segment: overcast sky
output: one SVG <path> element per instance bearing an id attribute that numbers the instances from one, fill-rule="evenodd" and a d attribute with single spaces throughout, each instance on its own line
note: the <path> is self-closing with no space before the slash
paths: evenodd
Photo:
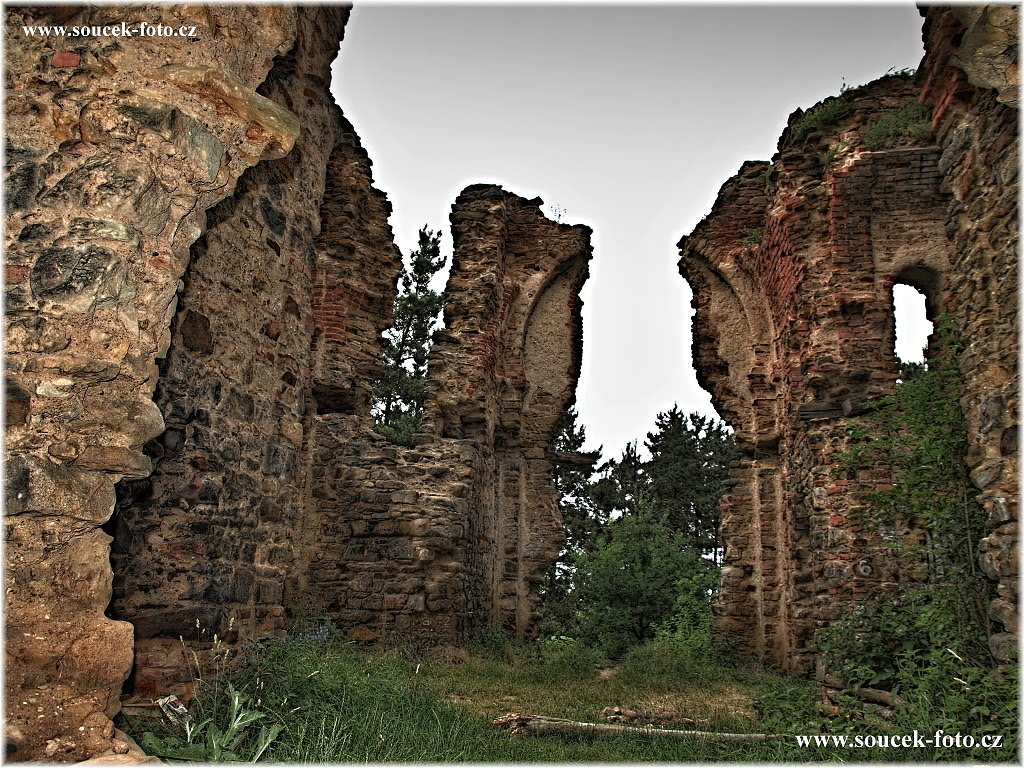
<path id="1" fill-rule="evenodd" d="M 714 414 L 708 394 L 698 387 L 692 366 L 690 288 L 678 274 L 676 243 L 709 212 L 720 186 L 748 159 L 770 159 L 790 113 L 839 92 L 844 83 L 856 87 L 894 69 L 916 67 L 922 55 L 921 17 L 913 3 L 889 6 L 507 5 L 355 5 L 335 67 L 333 91 L 373 159 L 375 181 L 395 206 L 391 221 L 399 247 L 408 255 L 421 225 L 444 229 L 443 247 L 451 253 L 448 215 L 457 193 L 470 183 L 496 183 L 523 197 L 542 196 L 549 216 L 554 205 L 564 210 L 563 222 L 588 224 L 594 231 L 591 276 L 584 290 L 584 360 L 576 403 L 592 449 L 603 443 L 606 457 L 617 456 L 628 441 L 644 439 L 658 413 L 677 403 L 683 410 Z"/>

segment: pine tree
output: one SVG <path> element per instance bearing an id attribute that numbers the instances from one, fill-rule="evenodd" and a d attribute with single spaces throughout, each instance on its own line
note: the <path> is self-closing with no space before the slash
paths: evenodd
<path id="1" fill-rule="evenodd" d="M 649 483 L 650 500 L 666 516 L 669 526 L 678 540 L 684 541 L 700 552 L 718 559 L 717 534 L 719 523 L 718 505 L 728 474 L 729 465 L 737 455 L 733 438 L 721 421 L 694 413 L 685 415 L 675 405 L 670 411 L 657 414 L 655 431 L 647 434 L 646 445 L 652 457 L 643 467 Z"/>
<path id="2" fill-rule="evenodd" d="M 638 453 L 636 441 L 627 444 L 620 459 L 611 459 L 598 469 L 603 474 L 591 487 L 591 496 L 596 506 L 606 519 L 618 514 L 635 514 L 639 505 L 649 497 L 649 479 L 645 469 L 645 465 Z"/>
<path id="3" fill-rule="evenodd" d="M 443 301 L 441 294 L 429 288 L 430 279 L 445 266 L 446 258 L 440 254 L 440 232 L 433 232 L 425 226 L 419 231 L 419 248 L 411 254 L 401 276 L 401 288 L 394 302 L 394 323 L 384 334 L 382 352 L 382 375 L 375 385 L 373 396 L 373 411 L 376 430 L 396 443 L 411 444 L 413 435 L 419 428 L 422 421 L 426 386 L 427 359 L 432 335 Z"/>
<path id="4" fill-rule="evenodd" d="M 590 496 L 592 467 L 556 462 L 553 469 L 555 484 L 558 494 L 558 505 L 563 521 L 566 539 L 562 553 L 549 568 L 541 585 L 541 632 L 549 636 L 574 632 L 574 621 L 578 605 L 574 593 L 575 558 L 594 547 L 597 537 L 607 523 L 607 518 L 600 513 Z M 570 407 L 563 415 L 559 423 L 553 446 L 554 451 L 561 453 L 580 453 L 585 443 L 585 427 L 577 424 L 578 415 L 574 407 Z"/>
<path id="5" fill-rule="evenodd" d="M 562 463 L 555 463 L 554 468 L 554 478 L 559 497 L 559 509 L 563 519 L 566 533 L 565 549 L 569 552 L 578 552 L 588 548 L 607 523 L 607 516 L 597 509 L 590 495 L 590 482 L 594 471 L 591 466 Z M 553 446 L 555 453 L 581 453 L 585 442 L 585 427 L 578 424 L 578 415 L 574 407 L 570 407 L 562 416 Z"/>

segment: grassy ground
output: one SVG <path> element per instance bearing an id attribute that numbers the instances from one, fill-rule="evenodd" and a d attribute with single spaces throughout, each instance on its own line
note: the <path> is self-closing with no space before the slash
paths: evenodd
<path id="1" fill-rule="evenodd" d="M 823 727 L 815 711 L 816 690 L 809 684 L 772 675 L 751 666 L 726 666 L 683 659 L 666 647 L 650 644 L 613 667 L 586 649 L 570 646 L 554 649 L 507 643 L 479 649 L 472 655 L 424 658 L 402 648 L 369 654 L 335 640 L 324 642 L 269 642 L 249 650 L 248 663 L 231 679 L 239 692 L 234 719 L 244 724 L 232 731 L 230 697 L 223 681 L 210 681 L 201 686 L 203 693 L 190 706 L 195 722 L 211 719 L 186 745 L 180 730 L 154 728 L 153 722 L 128 721 L 127 729 L 153 753 L 210 760 L 218 743 L 233 739 L 231 755 L 250 759 L 272 728 L 278 733 L 260 758 L 274 762 L 718 762 L 891 761 L 943 759 L 931 750 L 854 750 L 798 747 L 793 736 L 746 744 L 637 735 L 514 735 L 492 724 L 493 718 L 513 712 L 605 723 L 600 711 L 607 707 L 677 715 L 664 727 L 745 733 L 759 732 L 818 733 Z M 978 753 L 980 760 L 1012 759 L 1012 754 Z"/>

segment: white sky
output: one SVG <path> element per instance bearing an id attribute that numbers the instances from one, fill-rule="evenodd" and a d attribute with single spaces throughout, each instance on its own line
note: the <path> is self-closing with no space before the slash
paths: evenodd
<path id="1" fill-rule="evenodd" d="M 448 216 L 457 193 L 470 183 L 498 183 L 511 192 L 564 209 L 564 222 L 588 224 L 594 231 L 591 276 L 584 290 L 584 360 L 576 403 L 592 449 L 603 443 L 605 457 L 618 456 L 628 441 L 644 439 L 658 413 L 677 403 L 683 410 L 714 414 L 708 394 L 698 387 L 692 367 L 690 289 L 677 272 L 677 242 L 708 213 L 720 187 L 747 159 L 770 159 L 789 114 L 839 91 L 844 82 L 855 87 L 894 69 L 916 67 L 922 57 L 921 16 L 911 2 L 899 5 L 753 6 L 642 5 L 355 5 L 335 67 L 332 90 L 372 157 L 376 184 L 395 206 L 391 220 L 399 247 L 408 255 L 422 225 L 444 229 L 443 249 L 451 250 Z M 919 360 L 922 339 L 908 342 Z"/>

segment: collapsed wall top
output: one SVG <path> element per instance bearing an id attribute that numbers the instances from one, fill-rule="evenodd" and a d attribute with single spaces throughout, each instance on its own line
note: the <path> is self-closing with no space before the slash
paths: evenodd
<path id="1" fill-rule="evenodd" d="M 464 188 L 453 206 L 451 221 L 454 249 L 452 271 L 445 293 L 444 330 L 438 333 L 430 358 L 427 423 L 441 436 L 475 440 L 480 445 L 485 481 L 474 488 L 473 536 L 477 541 L 477 573 L 480 607 L 473 607 L 477 622 L 502 623 L 521 636 L 535 632 L 539 582 L 559 552 L 564 536 L 549 458 L 558 422 L 574 399 L 581 366 L 583 337 L 580 292 L 589 274 L 591 229 L 581 225 L 571 226 L 551 221 L 542 214 L 540 198 L 528 200 L 489 184 Z"/>
<path id="2" fill-rule="evenodd" d="M 467 188 L 456 200 L 451 216 L 455 252 L 445 297 L 445 329 L 437 332 L 429 360 L 427 415 L 412 449 L 389 444 L 356 416 L 334 413 L 317 416 L 313 460 L 328 465 L 313 470 L 308 530 L 306 594 L 315 595 L 351 639 L 373 641 L 394 633 L 423 644 L 457 644 L 468 633 L 499 622 L 522 636 L 535 632 L 538 583 L 558 552 L 563 537 L 548 452 L 558 419 L 572 401 L 579 372 L 582 337 L 579 294 L 590 260 L 589 229 L 558 224 L 543 217 L 537 201 L 527 200 L 493 186 L 479 185 Z"/>

